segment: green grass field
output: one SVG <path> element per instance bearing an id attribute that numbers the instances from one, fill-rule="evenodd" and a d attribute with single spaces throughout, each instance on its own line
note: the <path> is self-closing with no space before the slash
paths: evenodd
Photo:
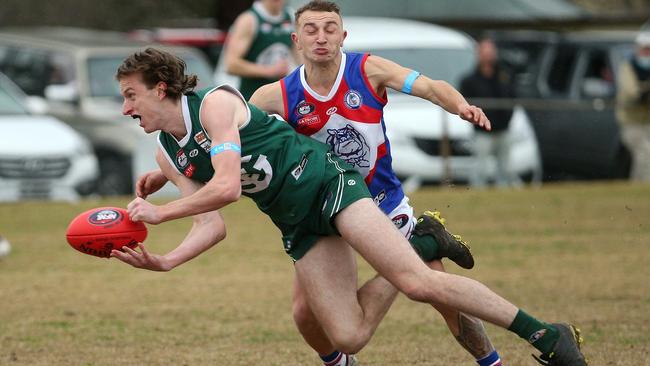
<path id="1" fill-rule="evenodd" d="M 292 265 L 281 249 L 278 232 L 247 198 L 223 210 L 229 229 L 227 239 L 197 259 L 168 273 L 154 273 L 135 269 L 116 261 L 86 256 L 70 248 L 64 238 L 68 222 L 79 212 L 98 206 L 126 206 L 128 198 L 96 201 L 90 200 L 76 204 L 32 202 L 0 205 L 0 232 L 12 242 L 13 252 L 0 262 L 0 365 L 319 365 L 316 355 L 305 345 L 294 327 L 291 316 Z M 447 263 L 448 270 L 478 279 L 530 313 L 547 320 L 566 320 L 577 323 L 585 334 L 584 350 L 593 365 L 650 365 L 650 185 L 612 184 L 548 185 L 540 189 L 474 192 L 464 188 L 450 189 L 431 188 L 410 196 L 417 210 L 442 209 L 451 231 L 462 234 L 472 245 L 478 265 L 469 272 Z M 412 303 L 400 295 L 370 344 L 358 355 L 362 365 L 473 365 L 473 360 L 453 341 L 442 320 L 428 305 Z M 536 351 L 512 333 L 487 325 L 488 330 L 506 365 L 537 365 L 529 355 Z M 188 219 L 149 227 L 148 249 L 157 253 L 167 252 L 180 241 L 191 223 Z M 369 279 L 374 271 L 360 261 L 361 279 Z"/>

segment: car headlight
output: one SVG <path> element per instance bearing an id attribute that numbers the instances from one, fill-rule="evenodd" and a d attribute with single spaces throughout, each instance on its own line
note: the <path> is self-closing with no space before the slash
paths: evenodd
<path id="1" fill-rule="evenodd" d="M 84 140 L 80 140 L 75 150 L 75 153 L 79 155 L 85 155 L 92 154 L 93 150 L 92 146 L 88 141 Z"/>

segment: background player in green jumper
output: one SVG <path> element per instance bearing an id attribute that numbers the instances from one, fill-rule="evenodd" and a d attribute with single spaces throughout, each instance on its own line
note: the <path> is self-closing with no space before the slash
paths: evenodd
<path id="1" fill-rule="evenodd" d="M 251 8 L 238 16 L 229 32 L 225 50 L 225 62 L 227 72 L 240 77 L 241 81 L 239 89 L 247 100 L 259 86 L 278 80 L 290 71 L 292 60 L 295 59 L 292 49 L 291 34 L 293 30 L 293 16 L 286 6 L 284 0 L 260 0 L 255 2 Z"/>
<path id="2" fill-rule="evenodd" d="M 242 193 L 251 197 L 282 231 L 285 249 L 294 258 L 296 275 L 306 292 L 308 303 L 336 348 L 347 353 L 356 353 L 368 342 L 393 299 L 380 288 L 356 288 L 357 269 L 351 246 L 383 277 L 373 283 L 379 287 L 387 280 L 412 300 L 446 305 L 514 332 L 543 352 L 542 357 L 550 365 L 587 365 L 579 349 L 580 338 L 574 327 L 564 324 L 547 324 L 528 315 L 475 280 L 429 269 L 420 259 L 403 236 L 373 202 L 361 176 L 342 160 L 327 153 L 327 147 L 307 137 L 298 135 L 286 124 L 249 105 L 231 88 L 192 93 L 197 77 L 185 75 L 184 61 L 165 52 L 148 49 L 129 56 L 118 69 L 117 77 L 124 100 L 122 113 L 139 120 L 145 132 L 161 131 L 161 145 L 156 158 L 163 172 L 181 191 L 183 198 L 158 206 L 136 197 L 127 207 L 131 219 L 154 224 L 194 215 L 194 224 L 186 237 L 175 249 L 164 255 L 150 254 L 141 243 L 138 251 L 123 247 L 124 253 L 114 250 L 110 255 L 138 268 L 160 271 L 167 271 L 199 255 L 225 237 L 225 225 L 218 209 L 238 200 Z M 202 140 L 201 132 L 210 140 L 210 158 L 198 140 Z"/>

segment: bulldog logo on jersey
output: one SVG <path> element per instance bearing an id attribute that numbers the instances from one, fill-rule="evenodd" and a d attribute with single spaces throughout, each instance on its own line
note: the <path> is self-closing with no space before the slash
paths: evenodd
<path id="1" fill-rule="evenodd" d="M 344 97 L 344 101 L 347 107 L 351 109 L 358 109 L 362 104 L 362 98 L 361 94 L 357 91 L 352 89 L 347 91 Z"/>
<path id="2" fill-rule="evenodd" d="M 370 166 L 369 160 L 365 159 L 368 153 L 369 147 L 362 135 L 349 124 L 347 124 L 344 128 L 338 129 L 327 129 L 328 135 L 326 143 L 330 145 L 336 155 L 337 155 L 354 167 L 360 167 L 365 168 Z"/>

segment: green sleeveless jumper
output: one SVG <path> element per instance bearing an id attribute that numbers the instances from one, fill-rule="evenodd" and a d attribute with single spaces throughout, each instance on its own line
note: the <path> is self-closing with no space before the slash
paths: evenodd
<path id="1" fill-rule="evenodd" d="M 273 20 L 265 18 L 255 6 L 249 10 L 254 16 L 257 22 L 256 34 L 247 53 L 244 57 L 245 60 L 258 64 L 265 65 L 272 65 L 283 59 L 288 59 L 291 52 L 292 43 L 290 34 L 293 30 L 292 18 L 286 7 L 284 8 L 281 16 Z M 247 101 L 260 86 L 277 81 L 277 79 L 257 78 L 252 78 L 242 77 L 239 90 Z"/>
<path id="2" fill-rule="evenodd" d="M 265 113 L 251 104 L 247 104 L 250 114 L 250 120 L 240 127 L 241 155 L 241 174 L 242 194 L 253 199 L 260 210 L 267 214 L 282 232 L 286 250 L 296 261 L 308 250 L 319 236 L 337 233 L 329 221 L 341 210 L 358 199 L 370 196 L 362 177 L 348 164 L 331 154 L 329 146 L 306 136 L 298 134 L 287 123 Z M 204 97 L 218 88 L 210 88 L 186 94 L 182 100 L 184 112 L 188 117 L 185 122 L 188 133 L 180 142 L 173 135 L 160 131 L 159 144 L 171 165 L 181 174 L 201 182 L 208 182 L 215 173 L 209 154 L 211 143 L 210 137 L 201 124 L 199 111 Z M 228 86 L 219 87 L 238 94 L 236 90 Z M 302 248 L 295 249 L 302 241 Z"/>

